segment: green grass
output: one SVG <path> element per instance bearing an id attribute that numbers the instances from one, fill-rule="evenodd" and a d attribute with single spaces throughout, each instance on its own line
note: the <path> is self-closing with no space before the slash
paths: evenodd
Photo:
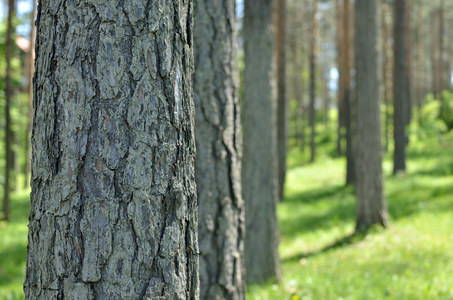
<path id="1" fill-rule="evenodd" d="M 278 214 L 281 233 L 280 253 L 283 273 L 283 282 L 279 284 L 271 283 L 261 286 L 254 285 L 248 287 L 247 299 L 290 299 L 294 293 L 300 299 L 453 299 L 453 134 L 439 140 L 435 138 L 409 151 L 407 176 L 391 176 L 391 156 L 386 157 L 384 168 L 386 179 L 386 193 L 391 221 L 389 229 L 373 228 L 366 235 L 352 236 L 355 223 L 355 198 L 353 188 L 344 186 L 345 168 L 345 159 L 331 159 L 325 158 L 312 165 L 300 163 L 301 154 L 296 151 L 290 153 L 285 198 L 278 208 Z"/>
<path id="2" fill-rule="evenodd" d="M 391 175 L 392 166 L 391 156 L 387 155 L 384 164 L 386 179 L 386 194 L 392 223 L 388 229 L 374 228 L 366 235 L 350 236 L 354 229 L 355 209 L 354 188 L 344 186 L 345 162 L 343 158 L 333 159 L 321 154 L 315 164 L 306 164 L 307 154 L 292 150 L 288 159 L 289 168 L 284 201 L 279 205 L 278 212 L 281 234 L 280 252 L 284 277 L 282 283 L 248 287 L 247 299 L 290 299 L 293 293 L 302 299 L 453 299 L 453 133 L 440 139 L 435 138 L 417 144 L 410 148 L 407 175 L 395 177 Z M 24 279 L 29 201 L 28 192 L 21 192 L 12 198 L 11 223 L 0 222 L 0 299 L 23 299 L 22 284 Z"/>
<path id="3" fill-rule="evenodd" d="M 0 221 L 0 299 L 8 300 L 23 299 L 24 297 L 22 286 L 25 274 L 26 247 L 27 243 L 27 232 L 28 216 L 30 207 L 29 198 L 29 191 L 24 191 L 20 193 L 13 194 L 11 207 L 10 222 Z"/>

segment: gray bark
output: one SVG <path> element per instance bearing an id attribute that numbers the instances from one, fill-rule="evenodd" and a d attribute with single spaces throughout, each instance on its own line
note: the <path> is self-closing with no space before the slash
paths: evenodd
<path id="1" fill-rule="evenodd" d="M 26 299 L 198 299 L 198 256 L 196 188 L 194 174 L 195 143 L 193 134 L 194 112 L 192 93 L 192 10 L 190 1 L 118 1 L 104 0 L 66 1 L 40 1 L 37 18 L 36 67 L 34 86 L 34 121 L 32 139 L 32 187 L 26 275 L 24 286 Z"/>
<path id="2" fill-rule="evenodd" d="M 407 138 L 405 130 L 406 121 L 405 119 L 407 107 L 408 85 L 407 70 L 407 63 L 406 54 L 407 50 L 405 30 L 406 30 L 405 22 L 406 14 L 406 0 L 396 0 L 394 6 L 395 11 L 394 28 L 394 83 L 393 88 L 394 116 L 394 143 L 395 147 L 394 152 L 394 164 L 393 173 L 405 172 L 406 168 L 406 140 Z"/>
<path id="3" fill-rule="evenodd" d="M 284 196 L 284 186 L 286 174 L 286 158 L 287 154 L 288 132 L 287 118 L 288 112 L 288 105 L 286 95 L 286 0 L 276 0 L 276 58 L 277 80 L 277 137 L 278 159 L 278 190 L 279 200 L 282 200 Z"/>
<path id="4" fill-rule="evenodd" d="M 276 102 L 274 54 L 274 43 L 275 35 L 273 25 L 272 0 L 256 1 L 252 0 L 244 0 L 244 41 L 245 59 L 244 82 L 244 102 L 243 123 L 244 145 L 242 181 L 243 195 L 246 205 L 246 222 L 245 261 L 248 283 L 259 283 L 274 278 L 280 279 L 280 264 L 278 254 L 278 234 L 276 212 L 277 195 L 276 132 Z"/>
<path id="5" fill-rule="evenodd" d="M 384 195 L 384 190 L 382 166 L 382 157 L 379 85 L 378 41 L 379 37 L 378 31 L 379 6 L 376 0 L 357 0 L 355 4 L 355 56 L 356 78 L 357 112 L 357 136 L 356 159 L 356 194 L 357 198 L 356 217 L 356 231 L 364 231 L 374 224 L 387 225 L 387 210 Z"/>
<path id="6" fill-rule="evenodd" d="M 195 170 L 197 184 L 199 209 L 200 273 L 200 298 L 208 300 L 215 299 L 245 299 L 244 242 L 245 229 L 244 204 L 241 193 L 241 158 L 242 146 L 238 97 L 237 34 L 234 0 L 211 1 L 207 0 L 196 0 L 194 7 L 195 24 L 194 35 L 195 60 L 194 93 L 196 116 L 195 124 L 197 155 Z"/>

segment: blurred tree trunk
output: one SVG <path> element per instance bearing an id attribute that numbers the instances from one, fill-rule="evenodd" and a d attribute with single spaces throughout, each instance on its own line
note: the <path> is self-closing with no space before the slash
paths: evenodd
<path id="1" fill-rule="evenodd" d="M 245 298 L 244 242 L 245 225 L 244 212 L 244 203 L 241 193 L 241 157 L 242 145 L 238 96 L 237 35 L 235 5 L 235 0 L 212 1 L 208 0 L 195 0 L 194 5 L 194 19 L 195 23 L 194 36 L 195 66 L 194 84 L 195 120 L 197 159 L 195 163 L 195 173 L 198 191 L 199 215 L 200 267 L 200 299 L 226 299 L 237 300 Z"/>
<path id="2" fill-rule="evenodd" d="M 286 174 L 286 161 L 288 137 L 287 138 L 288 127 L 287 123 L 288 117 L 288 105 L 286 95 L 286 0 L 275 0 L 276 2 L 275 22 L 276 26 L 276 58 L 277 80 L 277 138 L 278 160 L 278 187 L 279 199 L 282 200 L 284 195 L 284 186 Z"/>
<path id="3" fill-rule="evenodd" d="M 406 0 L 405 11 L 406 9 L 405 16 L 405 30 L 406 55 L 405 57 L 407 61 L 406 66 L 406 70 L 407 86 L 406 91 L 407 95 L 406 98 L 405 121 L 406 126 L 410 124 L 412 116 L 413 90 L 413 61 L 412 38 L 412 22 L 411 18 L 412 2 L 411 0 Z M 407 138 L 405 142 L 408 142 Z"/>
<path id="4" fill-rule="evenodd" d="M 7 26 L 5 54 L 6 66 L 5 89 L 5 99 L 6 97 L 5 109 L 5 174 L 3 204 L 3 218 L 8 221 L 9 220 L 10 202 L 10 189 L 11 171 L 14 164 L 14 160 L 12 148 L 13 138 L 13 133 L 11 127 L 11 116 L 10 111 L 13 93 L 12 72 L 11 62 L 13 55 L 15 28 L 14 24 L 15 10 L 15 0 L 8 0 L 8 9 Z"/>
<path id="5" fill-rule="evenodd" d="M 31 27 L 30 32 L 30 50 L 28 54 L 27 60 L 27 64 L 26 68 L 27 70 L 28 84 L 25 91 L 28 95 L 29 99 L 28 112 L 27 126 L 26 139 L 26 148 L 25 177 L 24 188 L 28 188 L 30 184 L 31 160 L 31 134 L 33 122 L 33 78 L 34 72 L 35 50 L 35 38 L 36 30 L 35 26 L 36 6 L 36 2 L 37 1 L 33 0 L 33 6 L 32 10 L 30 23 Z"/>
<path id="6" fill-rule="evenodd" d="M 316 65 L 317 55 L 318 25 L 317 15 L 318 11 L 318 0 L 312 0 L 312 22 L 310 48 L 310 95 L 309 118 L 311 133 L 310 146 L 311 152 L 310 161 L 313 162 L 315 161 L 316 151 L 316 146 L 315 142 L 316 130 L 315 126 L 316 114 L 315 104 L 316 96 Z"/>
<path id="7" fill-rule="evenodd" d="M 389 139 L 390 111 L 392 88 L 392 66 L 391 51 L 390 36 L 389 15 L 389 11 L 388 4 L 382 3 L 381 17 L 382 21 L 383 44 L 384 64 L 383 70 L 384 76 L 384 92 L 385 114 L 385 118 L 384 135 L 385 139 L 384 146 L 385 151 L 387 152 L 389 148 Z"/>
<path id="8" fill-rule="evenodd" d="M 356 78 L 357 112 L 357 127 L 356 170 L 357 174 L 356 189 L 357 202 L 356 215 L 356 231 L 366 231 L 372 224 L 380 224 L 386 227 L 388 215 L 384 195 L 382 164 L 381 133 L 379 87 L 378 36 L 379 8 L 378 0 L 355 1 L 355 56 Z"/>
<path id="9" fill-rule="evenodd" d="M 192 96 L 193 53 L 192 48 L 192 2 L 161 3 L 148 10 L 144 1 L 112 2 L 66 0 L 65 5 L 52 5 L 58 2 L 41 2 L 38 7 L 36 69 L 34 84 L 34 99 L 35 115 L 32 140 L 32 186 L 26 275 L 24 286 L 26 299 L 198 299 L 198 259 L 196 187 L 194 173 L 195 146 L 194 133 L 194 106 Z"/>
<path id="10" fill-rule="evenodd" d="M 341 0 L 336 0 L 336 36 L 337 58 L 338 81 L 337 86 L 337 99 L 338 113 L 337 136 L 337 153 L 339 156 L 343 155 L 342 146 L 342 141 L 343 137 L 342 128 L 344 128 L 344 78 L 343 55 L 342 51 L 343 43 L 343 33 L 342 29 L 343 17 L 342 9 Z"/>
<path id="11" fill-rule="evenodd" d="M 436 10 L 432 10 L 430 16 L 430 37 L 431 35 L 430 44 L 431 57 L 432 75 L 432 92 L 435 96 L 436 95 L 438 94 L 440 89 L 439 84 L 439 80 L 438 76 L 439 74 L 438 68 L 439 70 L 438 61 L 438 50 L 436 45 L 438 45 L 437 39 L 438 37 L 436 34 L 436 25 L 437 21 Z"/>
<path id="12" fill-rule="evenodd" d="M 343 49 L 342 53 L 343 59 L 344 88 L 343 86 L 344 95 L 343 97 L 345 105 L 345 117 L 346 139 L 346 157 L 347 161 L 346 170 L 346 184 L 350 185 L 355 183 L 355 160 L 353 142 L 353 107 L 351 91 L 351 79 L 350 75 L 351 63 L 350 57 L 351 51 L 350 46 L 351 42 L 349 16 L 350 18 L 349 0 L 344 0 L 343 7 Z"/>
<path id="13" fill-rule="evenodd" d="M 273 0 L 256 1 L 252 0 L 244 0 L 244 21 L 243 28 L 245 59 L 244 82 L 244 101 L 243 124 L 244 142 L 242 182 L 243 194 L 246 210 L 245 266 L 246 265 L 247 283 L 261 283 L 274 278 L 280 279 L 281 275 L 278 251 L 278 227 L 276 215 L 276 205 L 278 201 L 277 159 L 276 118 L 275 63 L 274 57 L 275 41 L 275 33 L 273 25 Z"/>
<path id="14" fill-rule="evenodd" d="M 394 84 L 393 91 L 394 113 L 394 142 L 395 146 L 394 155 L 394 162 L 393 173 L 395 174 L 406 171 L 406 151 L 407 137 L 405 128 L 406 122 L 405 118 L 406 114 L 408 99 L 407 101 L 408 94 L 407 61 L 406 57 L 407 53 L 406 36 L 405 30 L 407 29 L 406 25 L 406 0 L 395 0 L 394 9 L 395 9 L 394 28 Z"/>
<path id="15" fill-rule="evenodd" d="M 417 88 L 416 86 L 417 96 L 416 98 L 418 110 L 420 110 L 422 106 L 424 95 L 425 90 L 424 88 L 425 84 L 424 79 L 424 59 L 425 61 L 424 52 L 424 37 L 423 30 L 424 26 L 423 19 L 423 4 L 424 3 L 420 2 L 418 8 L 418 22 L 417 26 L 418 28 L 417 55 Z"/>

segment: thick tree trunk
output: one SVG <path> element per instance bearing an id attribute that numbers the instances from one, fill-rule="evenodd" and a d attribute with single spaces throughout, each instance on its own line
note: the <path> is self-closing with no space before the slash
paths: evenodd
<path id="1" fill-rule="evenodd" d="M 193 68 L 192 41 L 192 2 L 166 2 L 146 4 L 142 1 L 81 1 L 68 0 L 63 3 L 56 1 L 40 1 L 37 20 L 36 70 L 34 84 L 34 120 L 32 140 L 32 187 L 26 275 L 24 286 L 26 299 L 198 299 L 198 256 L 196 187 L 194 173 L 195 145 L 193 126 L 192 72 Z"/>
<path id="2" fill-rule="evenodd" d="M 30 184 L 31 162 L 31 136 L 33 121 L 33 76 L 34 72 L 35 50 L 35 40 L 36 30 L 35 26 L 36 6 L 36 2 L 37 1 L 33 0 L 33 4 L 30 23 L 31 27 L 30 32 L 30 50 L 28 54 L 28 67 L 27 65 L 28 73 L 28 81 L 27 92 L 29 97 L 28 114 L 27 122 L 26 141 L 26 147 L 25 178 L 24 187 L 28 188 Z"/>
<path id="3" fill-rule="evenodd" d="M 278 187 L 279 199 L 282 200 L 284 195 L 284 186 L 286 174 L 286 161 L 288 137 L 288 127 L 287 123 L 288 107 L 286 96 L 286 0 L 276 0 L 276 6 L 276 56 L 277 82 L 277 138 L 278 160 Z"/>
<path id="4" fill-rule="evenodd" d="M 309 118 L 310 126 L 311 130 L 310 143 L 311 154 L 310 159 L 311 163 L 315 161 L 316 153 L 316 146 L 315 142 L 316 132 L 315 126 L 316 112 L 315 108 L 316 88 L 316 67 L 317 51 L 318 27 L 317 13 L 318 9 L 318 0 L 313 0 L 312 15 L 312 28 L 310 46 L 310 95 Z"/>
<path id="5" fill-rule="evenodd" d="M 355 183 L 355 160 L 353 142 L 353 107 L 351 91 L 351 82 L 350 67 L 351 69 L 350 48 L 351 41 L 350 32 L 350 22 L 349 24 L 350 9 L 349 0 L 344 0 L 343 9 L 343 49 L 342 53 L 343 59 L 344 88 L 343 86 L 345 108 L 344 113 L 345 117 L 346 139 L 346 158 L 347 162 L 346 167 L 346 184 L 350 185 Z"/>
<path id="6" fill-rule="evenodd" d="M 357 112 L 357 117 L 356 180 L 356 194 L 357 198 L 356 217 L 356 231 L 364 231 L 374 224 L 379 224 L 386 226 L 388 218 L 383 185 L 380 109 L 379 88 L 378 37 L 379 4 L 377 0 L 355 1 L 355 56 L 356 78 Z"/>
<path id="7" fill-rule="evenodd" d="M 5 109 L 5 170 L 4 192 L 3 199 L 3 220 L 9 220 L 10 204 L 10 184 L 11 176 L 10 174 L 14 164 L 14 160 L 12 148 L 13 138 L 13 133 L 11 127 L 11 116 L 10 112 L 13 90 L 11 61 L 14 42 L 13 36 L 15 33 L 15 28 L 13 20 L 15 13 L 15 0 L 9 0 L 8 5 L 7 27 L 5 56 L 6 64 L 5 91 L 5 99 L 6 97 Z"/>
<path id="8" fill-rule="evenodd" d="M 280 265 L 278 253 L 278 227 L 276 215 L 276 207 L 278 196 L 277 166 L 276 161 L 277 156 L 276 137 L 276 102 L 274 54 L 274 46 L 275 34 L 273 24 L 273 0 L 256 1 L 252 0 L 244 0 L 244 43 L 245 57 L 244 86 L 244 104 L 243 121 L 244 147 L 242 181 L 243 195 L 246 205 L 246 223 L 245 260 L 248 283 L 260 283 L 273 278 L 280 279 Z"/>
<path id="9" fill-rule="evenodd" d="M 393 91 L 394 113 L 394 142 L 395 146 L 394 155 L 394 164 L 393 173 L 405 172 L 406 168 L 406 150 L 407 138 L 405 129 L 406 121 L 405 119 L 407 107 L 408 86 L 407 69 L 407 61 L 406 57 L 407 49 L 405 35 L 406 4 L 406 0 L 395 0 L 394 37 L 394 82 Z"/>
<path id="10" fill-rule="evenodd" d="M 200 268 L 200 299 L 245 299 L 244 244 L 245 225 L 244 212 L 244 203 L 241 193 L 241 156 L 242 146 L 238 97 L 237 34 L 234 0 L 211 1 L 207 0 L 196 0 L 194 6 L 194 48 L 195 54 L 194 96 L 196 115 L 195 124 L 197 156 L 195 171 L 198 192 L 199 214 Z"/>

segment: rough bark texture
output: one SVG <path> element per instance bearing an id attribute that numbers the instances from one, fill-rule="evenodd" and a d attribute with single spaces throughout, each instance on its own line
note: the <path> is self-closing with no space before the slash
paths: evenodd
<path id="1" fill-rule="evenodd" d="M 405 120 L 407 105 L 407 91 L 408 85 L 406 67 L 407 69 L 406 51 L 407 46 L 405 40 L 405 28 L 406 0 L 395 0 L 394 37 L 394 82 L 393 91 L 394 113 L 394 142 L 395 146 L 394 155 L 394 164 L 393 173 L 405 172 L 406 168 L 406 150 L 405 152 L 406 144 Z"/>
<path id="2" fill-rule="evenodd" d="M 287 154 L 288 132 L 287 118 L 288 112 L 288 105 L 286 95 L 286 0 L 276 0 L 276 58 L 277 80 L 277 138 L 278 160 L 278 187 L 279 199 L 282 200 L 284 195 L 284 186 L 286 174 L 286 158 Z"/>
<path id="3" fill-rule="evenodd" d="M 357 136 L 356 159 L 356 194 L 357 198 L 356 213 L 356 231 L 364 231 L 374 224 L 387 225 L 387 210 L 384 195 L 382 164 L 382 156 L 379 88 L 378 35 L 379 6 L 376 0 L 357 0 L 355 4 L 355 50 L 357 110 Z"/>
<path id="4" fill-rule="evenodd" d="M 34 86 L 34 122 L 32 138 L 32 187 L 26 277 L 24 285 L 26 299 L 198 299 L 198 253 L 196 188 L 194 174 L 195 143 L 193 131 L 194 113 L 192 94 L 193 55 L 192 50 L 192 9 L 190 1 L 122 1 L 100 0 L 70 1 L 46 0 L 39 3 L 37 19 L 37 56 Z"/>
<path id="5" fill-rule="evenodd" d="M 316 153 L 316 149 L 315 138 L 316 134 L 315 123 L 316 113 L 315 109 L 316 87 L 316 67 L 317 51 L 318 27 L 317 13 L 318 11 L 318 0 L 313 0 L 312 15 L 312 28 L 310 46 L 310 96 L 309 119 L 311 131 L 310 148 L 311 150 L 310 161 L 313 162 L 315 161 Z"/>
<path id="6" fill-rule="evenodd" d="M 276 160 L 277 156 L 276 139 L 276 102 L 274 54 L 274 43 L 275 35 L 273 25 L 273 0 L 256 1 L 252 0 L 244 0 L 244 43 L 245 56 L 244 85 L 244 102 L 243 123 L 244 145 L 242 181 L 243 195 L 246 205 L 246 222 L 245 261 L 248 283 L 260 283 L 273 278 L 280 279 L 280 264 L 278 254 L 278 226 L 276 217 L 277 191 L 277 167 Z"/>
<path id="7" fill-rule="evenodd" d="M 8 7 L 7 29 L 6 40 L 6 51 L 5 55 L 6 65 L 5 90 L 5 132 L 5 174 L 3 202 L 3 216 L 4 220 L 9 220 L 10 200 L 10 189 L 11 171 L 14 164 L 14 160 L 12 148 L 13 138 L 13 134 L 11 126 L 11 116 L 10 111 L 13 92 L 13 85 L 11 76 L 12 71 L 11 64 L 14 41 L 13 36 L 15 33 L 15 28 L 13 20 L 15 13 L 15 0 L 8 0 Z"/>
<path id="8" fill-rule="evenodd" d="M 200 299 L 245 299 L 244 244 L 245 225 L 244 212 L 244 203 L 241 193 L 241 172 L 240 165 L 242 147 L 238 97 L 237 34 L 234 0 L 211 1 L 207 0 L 195 0 L 194 9 L 195 22 L 194 35 L 195 65 L 196 70 L 194 78 L 194 97 L 196 113 L 195 123 L 197 155 L 195 166 L 198 193 L 199 213 L 200 271 Z"/>

